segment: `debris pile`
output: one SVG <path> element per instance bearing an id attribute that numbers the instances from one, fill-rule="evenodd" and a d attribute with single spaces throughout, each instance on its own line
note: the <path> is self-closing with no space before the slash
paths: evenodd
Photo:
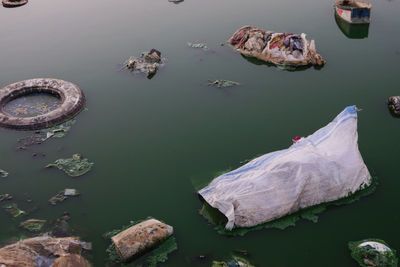
<path id="1" fill-rule="evenodd" d="M 140 73 L 146 73 L 148 78 L 152 78 L 156 73 L 159 67 L 163 65 L 165 60 L 161 57 L 161 52 L 155 49 L 151 49 L 151 51 L 149 52 L 144 52 L 138 57 L 131 57 L 123 63 L 124 67 L 122 68 L 126 68 L 133 72 Z"/>
<path id="2" fill-rule="evenodd" d="M 240 83 L 234 81 L 226 80 L 216 80 L 214 81 L 209 81 L 208 85 L 211 86 L 215 86 L 219 88 L 231 87 L 240 85 Z"/>
<path id="3" fill-rule="evenodd" d="M 85 267 L 90 266 L 86 259 L 81 256 L 82 251 L 86 250 L 91 247 L 90 243 L 81 242 L 76 237 L 56 238 L 48 236 L 41 236 L 38 237 L 22 240 L 10 245 L 4 247 L 0 249 L 0 266 L 14 267 L 21 266 L 31 267 L 42 266 L 55 266 L 59 267 L 64 266 Z"/>
<path id="4" fill-rule="evenodd" d="M 276 33 L 272 31 L 267 31 L 251 26 L 244 26 L 236 31 L 229 40 L 229 43 L 245 56 L 250 56 L 276 65 L 285 66 L 290 66 L 294 67 L 312 65 L 321 66 L 325 64 L 325 60 L 316 52 L 314 40 L 310 41 L 306 40 L 306 34 L 280 33 Z"/>
<path id="5" fill-rule="evenodd" d="M 348 246 L 351 251 L 351 256 L 363 267 L 397 267 L 398 260 L 396 256 L 396 251 L 390 248 L 383 240 L 375 239 L 367 239 L 361 241 L 349 242 Z"/>
<path id="6" fill-rule="evenodd" d="M 60 202 L 62 202 L 70 197 L 77 196 L 80 194 L 76 189 L 65 189 L 63 190 L 58 192 L 55 196 L 51 197 L 48 201 L 51 205 L 55 205 Z"/>
<path id="7" fill-rule="evenodd" d="M 54 162 L 54 163 L 46 165 L 45 167 L 48 168 L 55 167 L 63 171 L 68 175 L 74 177 L 80 176 L 90 171 L 94 163 L 88 161 L 88 159 L 84 158 L 79 154 L 74 154 L 73 153 L 72 158 L 63 159 L 59 159 Z"/>

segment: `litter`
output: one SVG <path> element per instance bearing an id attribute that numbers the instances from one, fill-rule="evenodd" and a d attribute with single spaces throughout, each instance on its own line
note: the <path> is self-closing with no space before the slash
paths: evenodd
<path id="1" fill-rule="evenodd" d="M 81 194 L 75 189 L 65 189 L 59 192 L 54 196 L 47 201 L 52 205 L 55 205 L 60 202 L 62 202 L 69 198 L 70 197 L 77 196 Z"/>
<path id="2" fill-rule="evenodd" d="M 15 218 L 16 218 L 25 214 L 26 212 L 24 211 L 19 209 L 17 204 L 15 203 L 10 203 L 12 204 L 4 205 L 3 208 L 4 210 Z"/>
<path id="3" fill-rule="evenodd" d="M 163 223 L 155 219 L 150 218 L 144 221 L 131 221 L 129 225 L 109 232 L 104 235 L 107 238 L 111 238 L 112 244 L 108 247 L 107 251 L 109 255 L 109 260 L 115 264 L 116 263 L 126 262 L 141 255 L 149 250 L 154 249 L 149 257 L 147 259 L 149 266 L 155 266 L 159 262 L 165 262 L 167 259 L 167 255 L 177 249 L 176 239 L 172 235 L 173 231 L 173 227 Z"/>
<path id="4" fill-rule="evenodd" d="M 218 88 L 231 87 L 240 85 L 240 83 L 234 81 L 226 80 L 216 80 L 214 81 L 209 81 L 208 85 L 211 86 L 217 86 Z"/>
<path id="5" fill-rule="evenodd" d="M 186 44 L 190 47 L 195 48 L 200 48 L 204 50 L 208 50 L 207 44 L 205 43 L 193 43 L 189 42 Z"/>
<path id="6" fill-rule="evenodd" d="M 54 163 L 46 165 L 45 167 L 47 168 L 56 167 L 61 170 L 65 172 L 68 175 L 74 177 L 80 176 L 90 171 L 94 163 L 88 161 L 88 159 L 84 158 L 79 154 L 74 154 L 73 153 L 72 158 L 64 159 L 59 159 L 54 162 Z"/>
<path id="7" fill-rule="evenodd" d="M 13 196 L 9 194 L 0 194 L 0 202 L 10 200 L 14 197 Z"/>
<path id="8" fill-rule="evenodd" d="M 357 118 L 357 110 L 355 106 L 349 106 L 342 111 L 333 121 L 310 136 L 302 138 L 287 149 L 266 154 L 255 159 L 237 169 L 219 176 L 212 181 L 209 185 L 198 192 L 210 206 L 219 210 L 228 219 L 225 229 L 230 230 L 236 227 L 251 227 L 263 223 L 269 222 L 308 207 L 345 198 L 371 185 L 372 179 L 358 149 Z"/>
<path id="9" fill-rule="evenodd" d="M 212 263 L 212 267 L 254 267 L 254 265 L 253 265 L 245 259 L 242 258 L 237 256 L 233 256 L 231 260 L 227 261 L 213 261 Z"/>
<path id="10" fill-rule="evenodd" d="M 19 226 L 29 231 L 30 232 L 40 232 L 47 221 L 45 220 L 34 219 L 30 219 L 20 223 L 20 225 Z"/>
<path id="11" fill-rule="evenodd" d="M 280 66 L 290 66 L 295 67 L 311 65 L 322 66 L 325 64 L 325 60 L 316 52 L 314 40 L 310 41 L 306 40 L 306 34 L 280 33 L 276 33 L 272 31 L 267 31 L 251 26 L 244 26 L 235 32 L 228 42 L 236 48 L 241 53 L 246 56 L 254 57 L 261 60 Z"/>
<path id="12" fill-rule="evenodd" d="M 388 103 L 389 109 L 396 115 L 400 115 L 400 96 L 391 96 L 390 98 L 389 96 Z"/>
<path id="13" fill-rule="evenodd" d="M 149 52 L 144 52 L 138 57 L 131 57 L 122 64 L 124 65 L 123 69 L 128 69 L 133 72 L 138 73 L 145 73 L 147 74 L 147 78 L 152 78 L 156 73 L 159 67 L 163 66 L 164 65 L 165 59 L 161 57 L 161 52 L 155 49 L 151 49 L 151 51 Z"/>
<path id="14" fill-rule="evenodd" d="M 0 169 L 0 177 L 5 178 L 10 174 L 4 170 Z"/>
<path id="15" fill-rule="evenodd" d="M 363 240 L 354 242 L 349 242 L 348 246 L 351 251 L 351 256 L 358 262 L 360 266 L 365 267 L 369 267 L 373 266 L 380 267 L 397 267 L 398 260 L 396 256 L 396 251 L 390 248 L 383 240 L 375 239 L 367 239 Z"/>

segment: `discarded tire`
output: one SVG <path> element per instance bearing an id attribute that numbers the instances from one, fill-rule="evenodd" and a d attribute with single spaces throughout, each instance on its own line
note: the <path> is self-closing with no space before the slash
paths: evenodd
<path id="1" fill-rule="evenodd" d="M 2 0 L 2 3 L 4 7 L 10 7 L 8 8 L 17 7 L 24 5 L 29 1 L 27 0 L 19 0 L 15 1 L 15 0 L 14 1 L 10 0 Z"/>
<path id="2" fill-rule="evenodd" d="M 64 122 L 76 116 L 85 106 L 85 97 L 81 89 L 77 85 L 63 80 L 48 78 L 40 78 L 34 79 L 26 80 L 11 84 L 1 89 L 0 90 L 0 126 L 9 128 L 25 130 L 33 130 L 50 127 Z M 34 93 L 46 93 L 51 94 L 61 99 L 61 105 L 57 108 L 45 114 L 31 117 L 16 117 L 9 114 L 4 111 L 5 105 L 12 100 L 22 96 L 31 94 Z"/>
<path id="3" fill-rule="evenodd" d="M 400 115 L 400 96 L 391 96 L 390 98 L 389 96 L 388 103 L 389 108 L 394 114 L 399 115 Z"/>

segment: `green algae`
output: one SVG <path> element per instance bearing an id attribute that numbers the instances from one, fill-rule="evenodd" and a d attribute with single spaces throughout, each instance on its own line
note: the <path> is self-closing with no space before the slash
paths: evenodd
<path id="1" fill-rule="evenodd" d="M 70 130 L 72 125 L 75 124 L 76 121 L 73 119 L 59 125 L 44 129 L 40 131 L 40 135 L 38 138 L 38 140 L 43 141 L 45 141 L 51 138 L 61 138 L 65 136 Z"/>
<path id="2" fill-rule="evenodd" d="M 54 163 L 46 165 L 45 167 L 48 168 L 55 167 L 63 171 L 68 175 L 74 177 L 80 176 L 85 174 L 90 171 L 94 163 L 88 161 L 88 159 L 84 158 L 79 154 L 74 154 L 73 153 L 72 158 L 63 159 L 59 159 L 54 162 Z"/>
<path id="3" fill-rule="evenodd" d="M 20 226 L 21 227 L 30 232 L 40 232 L 45 224 L 46 224 L 46 220 L 30 219 L 26 221 L 21 223 Z"/>
<path id="4" fill-rule="evenodd" d="M 240 257 L 233 255 L 231 260 L 225 261 L 213 261 L 212 263 L 212 267 L 255 267 L 249 261 L 241 257 Z"/>
<path id="5" fill-rule="evenodd" d="M 398 261 L 396 255 L 396 251 L 390 248 L 388 244 L 385 243 L 385 241 L 378 239 L 366 239 L 361 241 L 349 242 L 348 246 L 351 252 L 351 256 L 357 261 L 360 266 L 365 267 L 375 266 L 378 267 L 397 267 Z M 376 242 L 380 244 L 384 249 L 380 251 L 373 246 L 369 244 L 361 245 L 366 242 L 371 242 L 375 243 Z"/>

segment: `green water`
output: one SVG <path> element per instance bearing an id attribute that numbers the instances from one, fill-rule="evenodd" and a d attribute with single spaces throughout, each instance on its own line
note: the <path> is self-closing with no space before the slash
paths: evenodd
<path id="1" fill-rule="evenodd" d="M 194 261 L 198 255 L 209 255 L 209 259 L 225 259 L 235 249 L 244 249 L 250 252 L 250 261 L 257 266 L 280 267 L 306 266 L 319 267 L 357 266 L 347 248 L 347 241 L 373 237 L 383 239 L 395 249 L 400 250 L 400 233 L 398 161 L 400 120 L 390 115 L 385 102 L 390 95 L 400 95 L 398 80 L 398 62 L 400 58 L 399 16 L 400 0 L 373 1 L 372 20 L 367 39 L 348 39 L 335 23 L 332 1 L 239 0 L 187 0 L 177 5 L 164 0 L 78 1 L 32 1 L 25 6 L 13 9 L 0 8 L 0 87 L 29 78 L 52 77 L 70 81 L 80 86 L 86 95 L 88 110 L 80 114 L 66 137 L 52 140 L 24 151 L 17 151 L 17 139 L 28 134 L 0 128 L 0 167 L 10 173 L 9 177 L 0 179 L 0 193 L 10 193 L 24 207 L 38 206 L 38 210 L 30 216 L 40 219 L 57 218 L 66 210 L 72 215 L 71 224 L 76 227 L 84 240 L 93 242 L 92 262 L 97 266 L 104 266 L 106 242 L 102 238 L 103 233 L 137 219 L 153 216 L 174 226 L 179 248 L 163 266 L 209 266 L 209 261 Z M 321 214 L 318 224 L 303 220 L 285 231 L 270 229 L 252 232 L 244 236 L 231 238 L 219 235 L 197 211 L 202 207 L 193 184 L 217 171 L 236 166 L 243 160 L 290 146 L 293 136 L 305 136 L 325 125 L 345 107 L 354 104 L 363 109 L 359 114 L 359 147 L 370 172 L 379 179 L 380 184 L 374 194 L 350 205 L 331 208 Z M 247 24 L 277 31 L 306 32 L 309 39 L 315 39 L 318 51 L 328 62 L 320 71 L 312 68 L 303 71 L 291 72 L 249 62 L 226 45 L 221 46 L 237 28 Z M 153 48 L 159 49 L 167 60 L 166 65 L 151 80 L 119 70 L 122 61 Z M 95 163 L 92 171 L 82 177 L 72 178 L 57 170 L 42 167 L 58 158 L 67 158 L 78 152 Z M 0 211 L 0 242 L 18 235 L 18 222 Z M 46 201 L 63 188 L 77 188 L 83 195 L 51 207 Z M 220 89 L 207 86 L 208 80 L 231 79 L 242 83 L 239 87 Z M 206 52 L 188 47 L 187 42 L 206 42 L 210 49 Z M 45 153 L 46 157 L 32 157 L 33 153 Z M 34 203 L 25 203 L 29 197 Z"/>

